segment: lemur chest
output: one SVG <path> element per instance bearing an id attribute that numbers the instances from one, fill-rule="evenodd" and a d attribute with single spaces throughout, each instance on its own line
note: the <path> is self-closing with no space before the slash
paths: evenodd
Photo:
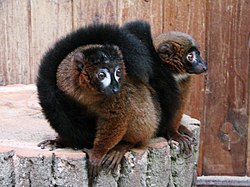
<path id="1" fill-rule="evenodd" d="M 181 97 L 185 98 L 187 96 L 190 86 L 190 80 L 191 78 L 189 74 L 185 74 L 181 76 L 177 76 L 179 77 L 177 78 L 174 76 L 177 83 L 178 87 Z"/>

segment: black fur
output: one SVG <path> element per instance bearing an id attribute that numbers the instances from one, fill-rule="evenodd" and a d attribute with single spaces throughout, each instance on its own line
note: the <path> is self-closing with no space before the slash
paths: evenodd
<path id="1" fill-rule="evenodd" d="M 44 56 L 41 62 L 39 69 L 37 80 L 38 95 L 43 112 L 46 118 L 49 122 L 51 126 L 58 134 L 61 140 L 63 140 L 64 144 L 68 146 L 80 148 L 84 147 L 87 148 L 91 148 L 95 137 L 96 129 L 96 117 L 86 109 L 86 107 L 81 105 L 64 94 L 56 85 L 56 75 L 57 69 L 62 60 L 71 52 L 80 46 L 91 44 L 108 44 L 117 45 L 122 52 L 126 68 L 127 76 L 143 82 L 148 82 L 151 75 L 152 75 L 151 60 L 150 56 L 145 46 L 133 35 L 121 29 L 116 25 L 104 24 L 100 24 L 98 25 L 91 25 L 80 29 L 71 33 L 57 42 Z"/>
<path id="2" fill-rule="evenodd" d="M 144 21 L 139 20 L 135 21 L 129 22 L 123 25 L 122 29 L 136 36 L 140 40 L 141 40 L 148 49 L 154 62 L 153 67 L 153 76 L 150 77 L 150 85 L 154 88 L 157 93 L 161 108 L 162 112 L 161 117 L 160 127 L 158 128 L 157 135 L 158 136 L 168 137 L 167 131 L 167 127 L 170 126 L 174 119 L 176 113 L 180 105 L 180 99 L 179 95 L 180 95 L 177 84 L 167 63 L 162 63 L 162 62 L 155 49 L 153 44 L 150 25 Z"/>

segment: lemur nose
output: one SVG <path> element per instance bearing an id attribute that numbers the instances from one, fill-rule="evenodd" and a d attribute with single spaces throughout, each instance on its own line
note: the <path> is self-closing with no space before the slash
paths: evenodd
<path id="1" fill-rule="evenodd" d="M 118 93 L 120 89 L 116 87 L 115 86 L 112 90 L 114 94 Z"/>
<path id="2" fill-rule="evenodd" d="M 207 71 L 208 69 L 207 65 L 206 67 L 205 65 L 203 68 L 204 71 Z"/>

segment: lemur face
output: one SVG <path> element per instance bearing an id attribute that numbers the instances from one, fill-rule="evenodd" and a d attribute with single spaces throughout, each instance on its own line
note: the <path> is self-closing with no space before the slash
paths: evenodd
<path id="1" fill-rule="evenodd" d="M 77 55 L 80 60 L 76 61 L 82 62 L 78 66 L 81 70 L 80 80 L 80 84 L 86 84 L 86 78 L 93 89 L 97 90 L 100 93 L 110 96 L 115 94 L 119 92 L 121 88 L 122 81 L 125 75 L 125 68 L 122 55 L 118 47 L 117 46 L 103 45 L 97 45 L 97 46 L 84 50 L 82 53 Z"/>
<path id="2" fill-rule="evenodd" d="M 182 73 L 199 74 L 204 72 L 208 70 L 207 65 L 203 59 L 201 58 L 200 53 L 197 47 L 195 46 L 190 47 L 185 44 L 189 42 L 183 43 L 186 45 L 184 45 L 175 41 L 167 41 L 169 42 L 162 43 L 159 47 L 157 51 L 161 59 L 165 62 L 170 64 L 174 67 L 177 72 L 175 73 Z M 190 43 L 191 46 L 191 41 Z"/>
<path id="3" fill-rule="evenodd" d="M 156 50 L 159 55 L 159 56 L 164 63 L 168 63 L 171 67 L 175 74 L 199 74 L 204 72 L 208 70 L 207 65 L 205 61 L 201 58 L 197 43 L 196 42 L 193 37 L 185 33 L 173 31 L 159 35 L 155 40 L 155 44 Z"/>
<path id="4" fill-rule="evenodd" d="M 185 59 L 183 59 L 184 65 L 186 69 L 187 72 L 191 74 L 199 74 L 204 72 L 208 70 L 207 65 L 203 59 L 201 58 L 199 50 L 195 47 L 191 47 L 190 49 L 185 56 Z"/>
<path id="5" fill-rule="evenodd" d="M 92 84 L 94 84 L 96 86 L 97 90 L 107 95 L 111 95 L 115 94 L 119 92 L 121 87 L 122 71 L 122 65 L 116 64 L 118 65 L 110 66 L 102 66 L 98 68 L 96 68 L 95 72 L 93 75 Z"/>

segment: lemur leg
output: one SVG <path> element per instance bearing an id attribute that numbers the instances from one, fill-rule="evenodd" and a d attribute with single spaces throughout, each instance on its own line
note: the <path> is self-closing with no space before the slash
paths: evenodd
<path id="1" fill-rule="evenodd" d="M 191 143 L 195 145 L 196 143 L 197 145 L 197 141 L 196 138 L 195 138 L 193 133 L 185 126 L 181 124 L 178 130 L 181 134 L 184 134 L 190 137 L 191 139 L 192 137 L 192 142 Z"/>
<path id="2" fill-rule="evenodd" d="M 180 151 L 183 153 L 190 154 L 192 149 L 191 146 L 191 142 L 192 140 L 188 136 L 180 134 L 177 130 L 176 132 L 170 132 L 169 134 L 170 138 L 169 141 L 170 139 L 170 144 L 172 144 L 171 140 L 174 140 L 178 142 L 180 146 Z"/>
<path id="3" fill-rule="evenodd" d="M 118 169 L 117 168 L 126 152 L 130 150 L 134 145 L 130 143 L 126 142 L 121 142 L 118 144 L 111 150 L 107 153 L 103 161 L 104 168 L 109 172 L 111 171 L 113 172 Z"/>
<path id="4" fill-rule="evenodd" d="M 90 179 L 91 178 L 96 178 L 100 170 L 104 159 L 107 153 L 119 143 L 122 139 L 127 130 L 128 125 L 126 120 L 124 119 L 114 119 L 110 118 L 109 120 L 100 120 L 98 123 L 98 128 L 94 142 L 94 147 L 90 150 L 86 149 L 82 149 L 88 154 L 89 160 L 89 164 L 88 169 Z"/>
<path id="5" fill-rule="evenodd" d="M 193 134 L 187 127 L 181 124 L 179 127 L 178 131 L 182 134 L 184 134 L 192 138 L 193 138 L 194 135 Z"/>
<path id="6" fill-rule="evenodd" d="M 180 122 L 182 117 L 182 111 L 180 111 L 176 116 L 174 121 L 172 125 L 168 128 L 168 132 L 167 133 L 168 137 L 170 140 L 174 140 L 178 142 L 180 146 L 180 151 L 183 153 L 190 154 L 192 150 L 191 146 L 192 138 L 186 135 L 182 134 L 178 131 L 180 126 L 181 126 Z M 171 141 L 170 142 L 171 144 Z"/>
<path id="7" fill-rule="evenodd" d="M 70 146 L 64 141 L 63 140 L 63 139 L 58 136 L 59 137 L 55 137 L 57 138 L 53 140 L 45 140 L 39 143 L 40 144 L 36 145 L 42 149 L 44 149 L 48 147 L 50 151 L 52 151 L 56 149 L 57 148 L 64 148 L 68 146 Z"/>

